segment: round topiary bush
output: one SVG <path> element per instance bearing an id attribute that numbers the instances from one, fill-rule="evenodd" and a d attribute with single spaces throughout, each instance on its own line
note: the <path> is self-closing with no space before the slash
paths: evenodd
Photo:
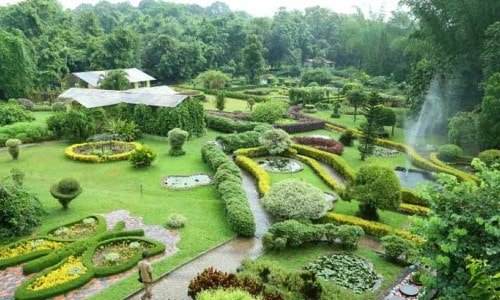
<path id="1" fill-rule="evenodd" d="M 51 107 L 51 110 L 55 112 L 66 112 L 67 108 L 65 104 L 62 102 L 54 102 Z"/>
<path id="2" fill-rule="evenodd" d="M 479 153 L 478 158 L 488 166 L 492 166 L 495 163 L 500 163 L 500 150 L 496 149 L 488 149 L 490 150 L 486 150 Z"/>
<path id="3" fill-rule="evenodd" d="M 454 161 L 460 157 L 463 153 L 462 149 L 458 146 L 453 144 L 447 144 L 440 146 L 438 149 L 438 155 L 439 159 L 444 160 L 442 161 L 450 162 Z"/>
<path id="4" fill-rule="evenodd" d="M 261 199 L 264 209 L 270 213 L 270 215 L 278 221 L 282 221 L 290 219 L 302 220 L 317 219 L 325 215 L 327 210 L 327 203 L 321 190 L 310 184 L 302 180 L 294 179 L 289 179 L 278 182 L 272 186 L 268 194 Z"/>
<path id="5" fill-rule="evenodd" d="M 342 133 L 339 139 L 339 143 L 340 141 L 344 146 L 348 147 L 353 145 L 353 142 L 355 138 L 354 133 L 352 130 L 347 130 L 343 133 Z"/>
<path id="6" fill-rule="evenodd" d="M 147 146 L 141 145 L 139 145 L 135 150 L 131 152 L 129 159 L 129 160 L 134 168 L 140 168 L 147 167 L 151 165 L 153 160 L 156 158 L 156 154 L 152 151 L 152 149 Z"/>
<path id="7" fill-rule="evenodd" d="M 63 178 L 58 182 L 52 185 L 50 189 L 50 193 L 51 193 L 53 197 L 57 199 L 63 207 L 63 209 L 67 209 L 70 202 L 81 194 L 82 190 L 79 183 L 76 179 L 70 178 Z"/>
<path id="8" fill-rule="evenodd" d="M 170 214 L 167 219 L 167 226 L 170 228 L 175 228 L 173 229 L 184 227 L 187 222 L 187 220 L 183 215 L 172 213 L 174 214 Z"/>
<path id="9" fill-rule="evenodd" d="M 180 156 L 185 154 L 185 152 L 182 148 L 188 137 L 189 133 L 179 128 L 174 128 L 168 132 L 168 141 L 170 145 L 169 155 L 174 156 Z"/>
<path id="10" fill-rule="evenodd" d="M 18 139 L 8 139 L 5 144 L 6 147 L 8 147 L 8 151 L 11 156 L 13 159 L 17 159 L 19 155 L 20 151 L 20 146 L 22 143 L 22 141 Z"/>

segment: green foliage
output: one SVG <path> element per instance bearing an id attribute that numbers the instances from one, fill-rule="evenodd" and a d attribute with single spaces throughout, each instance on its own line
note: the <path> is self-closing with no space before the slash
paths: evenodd
<path id="1" fill-rule="evenodd" d="M 25 122 L 21 123 L 17 123 L 0 127 L 0 144 L 4 144 L 9 139 L 18 139 L 25 143 L 45 141 L 49 140 L 53 138 L 52 132 L 50 132 L 44 124 L 34 123 L 28 123 Z"/>
<path id="2" fill-rule="evenodd" d="M 488 272 L 494 274 L 499 272 L 500 264 L 500 258 L 498 244 L 499 235 L 498 224 L 498 196 L 500 192 L 500 170 L 488 170 L 479 160 L 473 160 L 473 166 L 480 171 L 477 175 L 483 181 L 480 186 L 467 182 L 457 182 L 456 178 L 445 174 L 440 174 L 438 182 L 441 186 L 426 186 L 423 192 L 429 202 L 431 210 L 428 219 L 414 219 L 415 231 L 426 239 L 422 249 L 422 262 L 430 266 L 435 272 L 435 276 L 428 277 L 429 288 L 437 288 L 439 293 L 451 298 L 459 298 L 468 293 L 468 283 L 472 276 L 466 271 L 467 255 L 487 260 L 491 266 Z"/>
<path id="3" fill-rule="evenodd" d="M 354 180 L 352 192 L 350 196 L 360 202 L 360 211 L 361 217 L 371 220 L 377 220 L 378 216 L 376 212 L 377 209 L 397 209 L 401 201 L 401 186 L 399 180 L 393 170 L 387 167 L 375 165 L 366 165 L 361 167 Z"/>
<path id="4" fill-rule="evenodd" d="M 339 138 L 339 142 L 341 142 L 344 146 L 348 147 L 353 145 L 353 142 L 356 137 L 355 136 L 353 131 L 351 130 L 345 130 L 347 131 L 343 132 Z"/>
<path id="5" fill-rule="evenodd" d="M 309 86 L 310 83 L 314 82 L 320 85 L 325 85 L 331 82 L 332 76 L 331 72 L 325 68 L 314 68 L 316 69 L 307 70 L 302 76 L 301 80 L 301 84 L 305 86 Z"/>
<path id="6" fill-rule="evenodd" d="M 470 291 L 469 289 L 468 296 L 476 299 L 495 300 L 500 298 L 500 274 L 499 272 L 491 274 L 487 273 L 490 268 L 486 260 L 482 260 L 474 259 L 470 256 L 467 256 L 466 259 L 467 263 L 466 268 L 469 272 L 471 276 L 469 283 Z"/>
<path id="7" fill-rule="evenodd" d="M 281 118 L 286 111 L 288 106 L 286 103 L 279 101 L 269 101 L 262 103 L 258 104 L 251 113 L 251 117 L 252 121 L 257 122 L 262 122 L 271 124 Z"/>
<path id="8" fill-rule="evenodd" d="M 483 149 L 500 149 L 500 135 L 498 134 L 500 131 L 500 73 L 495 73 L 489 77 L 485 89 L 485 94 L 481 106 L 481 111 L 479 117 L 479 131 L 481 135 L 481 144 Z"/>
<path id="9" fill-rule="evenodd" d="M 378 132 L 380 128 L 380 119 L 382 107 L 379 103 L 380 103 L 380 97 L 378 93 L 373 92 L 370 96 L 369 100 L 364 106 L 362 112 L 366 119 L 366 121 L 361 124 L 359 129 L 362 133 L 360 140 L 359 150 L 362 161 L 365 161 L 366 157 L 372 154 L 373 152 L 375 141 L 378 137 Z"/>
<path id="10" fill-rule="evenodd" d="M 225 93 L 224 91 L 219 91 L 216 96 L 215 101 L 215 108 L 216 106 L 217 110 L 222 111 L 224 110 L 226 104 L 226 100 Z"/>
<path id="11" fill-rule="evenodd" d="M 347 91 L 346 93 L 346 97 L 352 106 L 354 106 L 354 122 L 356 122 L 357 111 L 358 107 L 364 104 L 368 99 L 367 95 L 364 92 L 361 88 L 354 88 L 352 89 Z"/>
<path id="12" fill-rule="evenodd" d="M 259 146 L 259 137 L 261 133 L 251 130 L 253 131 L 247 131 L 240 133 L 228 134 L 219 136 L 218 135 L 216 139 L 223 145 L 224 152 L 231 153 L 235 150 L 242 148 L 250 148 Z"/>
<path id="13" fill-rule="evenodd" d="M 56 137 L 64 138 L 68 140 L 69 142 L 74 143 L 85 141 L 88 137 L 95 133 L 96 125 L 94 118 L 90 114 L 88 110 L 82 109 L 78 109 L 72 110 L 66 113 L 57 113 L 51 116 L 47 120 L 47 125 L 49 130 L 53 132 Z"/>
<path id="14" fill-rule="evenodd" d="M 201 81 L 204 87 L 204 88 L 209 89 L 217 89 L 215 90 L 225 89 L 229 83 L 231 79 L 230 76 L 220 71 L 216 70 L 208 70 L 198 75 L 196 79 L 197 81 Z"/>
<path id="15" fill-rule="evenodd" d="M 8 147 L 8 151 L 12 158 L 17 160 L 20 152 L 20 145 L 22 144 L 21 140 L 17 139 L 10 139 L 5 142 L 5 146 Z"/>
<path id="16" fill-rule="evenodd" d="M 0 103 L 0 126 L 3 126 L 19 122 L 32 121 L 34 120 L 32 113 L 26 110 L 22 106 L 15 104 L 4 104 Z"/>
<path id="17" fill-rule="evenodd" d="M 391 108 L 384 106 L 383 105 L 379 112 L 379 124 L 382 126 L 391 126 L 392 128 L 392 132 L 391 134 L 393 137 L 394 133 L 394 128 L 396 124 L 396 113 Z"/>
<path id="18" fill-rule="evenodd" d="M 488 149 L 490 150 L 485 150 L 479 153 L 478 158 L 488 166 L 490 167 L 494 165 L 495 163 L 499 163 L 500 165 L 500 150 L 496 149 Z"/>
<path id="19" fill-rule="evenodd" d="M 278 221 L 286 220 L 290 219 L 303 220 L 317 219 L 325 215 L 327 208 L 327 204 L 321 190 L 304 181 L 295 179 L 289 179 L 278 182 L 272 186 L 269 193 L 260 200 L 264 208 L 272 217 Z"/>
<path id="20" fill-rule="evenodd" d="M 479 114 L 472 112 L 459 112 L 450 119 L 448 125 L 448 142 L 459 146 L 464 149 L 467 149 L 471 152 L 475 152 L 478 147 L 480 136 L 478 129 L 478 124 Z"/>
<path id="21" fill-rule="evenodd" d="M 314 262 L 307 264 L 304 268 L 309 271 L 313 272 L 318 277 L 327 280 L 352 291 L 355 293 L 360 293 L 372 289 L 376 285 L 380 278 L 373 268 L 368 265 L 363 259 L 347 254 L 335 254 L 337 255 L 323 256 L 321 257 Z"/>
<path id="22" fill-rule="evenodd" d="M 187 220 L 183 215 L 173 213 L 175 214 L 170 214 L 167 219 L 167 226 L 170 228 L 176 229 L 179 228 L 184 227 L 187 222 Z"/>
<path id="23" fill-rule="evenodd" d="M 259 36 L 255 34 L 251 34 L 246 37 L 245 46 L 242 50 L 244 70 L 246 71 L 249 83 L 253 84 L 257 83 L 258 77 L 264 70 L 265 65 L 265 61 L 263 55 L 265 51 L 261 40 Z"/>
<path id="24" fill-rule="evenodd" d="M 63 178 L 58 182 L 52 185 L 50 189 L 50 192 L 54 198 L 55 198 L 59 201 L 65 211 L 67 209 L 70 202 L 81 194 L 82 190 L 79 183 L 76 179 L 72 178 Z"/>
<path id="25" fill-rule="evenodd" d="M 133 168 L 142 168 L 149 167 L 152 163 L 156 157 L 156 155 L 150 147 L 142 145 L 142 146 L 135 147 L 137 148 L 130 154 L 129 160 Z"/>
<path id="26" fill-rule="evenodd" d="M 187 139 L 189 135 L 189 133 L 179 128 L 174 128 L 168 132 L 168 141 L 170 145 L 169 155 L 174 156 L 180 156 L 185 154 L 185 152 L 182 148 Z"/>
<path id="27" fill-rule="evenodd" d="M 295 220 L 287 220 L 285 221 L 276 223 L 272 225 L 263 237 L 263 245 L 266 249 L 275 250 L 283 250 L 289 247 L 297 247 L 309 242 L 319 241 L 324 233 L 322 225 L 306 224 L 301 223 Z"/>
<path id="28" fill-rule="evenodd" d="M 140 131 L 137 125 L 134 121 L 128 121 L 120 119 L 111 119 L 104 130 L 112 136 L 116 136 L 116 139 L 123 140 L 129 142 L 136 140 L 140 136 Z"/>
<path id="29" fill-rule="evenodd" d="M 438 149 L 438 155 L 439 159 L 444 160 L 442 161 L 450 162 L 454 161 L 464 154 L 462 150 L 459 146 L 451 144 L 447 144 L 440 146 Z"/>
<path id="30" fill-rule="evenodd" d="M 23 186 L 21 177 L 16 175 L 16 171 L 12 170 L 12 181 L 5 179 L 0 182 L 0 238 L 3 239 L 25 235 L 31 233 L 35 228 L 41 224 L 41 216 L 43 215 L 44 211 L 43 207 L 37 196 L 27 188 Z"/>
<path id="31" fill-rule="evenodd" d="M 411 255 L 415 253 L 415 244 L 408 240 L 396 235 L 388 235 L 381 238 L 381 247 L 384 249 L 385 255 L 389 260 L 396 261 L 403 254 L 407 260 Z"/>
<path id="32" fill-rule="evenodd" d="M 271 129 L 273 130 L 268 130 L 261 133 L 258 139 L 260 145 L 266 149 L 269 154 L 273 155 L 277 155 L 282 153 L 286 151 L 291 146 L 292 142 L 288 133 L 281 129 Z"/>
<path id="33" fill-rule="evenodd" d="M 67 110 L 67 109 L 66 105 L 62 102 L 54 102 L 51 106 L 51 110 L 55 112 L 66 112 Z"/>
<path id="34" fill-rule="evenodd" d="M 260 298 L 255 298 L 249 293 L 245 291 L 236 289 L 222 290 L 224 289 L 215 289 L 213 290 L 206 290 L 201 292 L 197 294 L 196 299 L 199 300 L 249 300 L 262 299 Z"/>
<path id="35" fill-rule="evenodd" d="M 239 121 L 235 121 L 231 119 L 224 117 L 212 115 L 207 114 L 205 117 L 207 125 L 207 127 L 215 130 L 221 132 L 227 133 L 240 132 L 244 132 L 253 130 L 257 126 L 262 127 L 261 125 L 267 126 L 266 129 L 271 129 L 273 126 L 259 122 Z"/>

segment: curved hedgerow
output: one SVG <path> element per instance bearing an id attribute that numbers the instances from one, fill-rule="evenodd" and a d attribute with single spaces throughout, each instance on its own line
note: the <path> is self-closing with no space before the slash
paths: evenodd
<path id="1" fill-rule="evenodd" d="M 270 179 L 268 173 L 254 161 L 250 158 L 245 156 L 239 155 L 234 159 L 237 165 L 251 173 L 257 180 L 257 182 L 259 193 L 262 196 L 266 195 L 270 189 Z"/>
<path id="2" fill-rule="evenodd" d="M 112 141 L 113 144 L 128 146 L 132 149 L 122 153 L 110 155 L 80 154 L 76 152 L 76 149 L 87 146 L 92 145 L 96 147 L 99 147 L 104 144 L 108 144 L 110 142 L 93 142 L 77 144 L 73 144 L 65 149 L 65 154 L 68 158 L 73 160 L 85 162 L 98 163 L 112 161 L 128 160 L 132 152 L 141 145 L 140 143 L 132 142 Z"/>

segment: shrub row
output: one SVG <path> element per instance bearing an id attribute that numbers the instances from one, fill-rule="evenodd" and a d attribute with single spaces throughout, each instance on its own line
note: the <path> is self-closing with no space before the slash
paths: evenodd
<path id="1" fill-rule="evenodd" d="M 301 120 L 308 120 L 309 122 L 316 121 L 323 121 L 325 124 L 325 126 L 328 125 L 334 126 L 345 129 L 347 128 L 343 125 L 335 123 L 336 122 L 327 121 L 309 116 L 302 113 L 300 111 L 303 107 L 299 105 L 294 105 L 296 106 L 291 106 L 288 110 L 288 114 L 292 116 L 296 119 L 300 121 Z"/>
<path id="2" fill-rule="evenodd" d="M 251 148 L 244 148 L 234 151 L 234 154 L 249 157 L 256 157 L 266 155 L 268 154 L 267 150 L 263 147 L 255 147 Z"/>
<path id="3" fill-rule="evenodd" d="M 236 164 L 229 159 L 221 148 L 215 143 L 207 143 L 201 149 L 202 155 L 202 159 L 215 173 L 214 177 L 216 181 L 216 188 L 227 213 L 227 217 L 231 228 L 241 236 L 254 236 L 256 226 L 253 215 L 245 193 L 242 187 L 241 174 Z"/>
<path id="4" fill-rule="evenodd" d="M 2 126 L 0 128 L 0 145 L 5 145 L 5 142 L 9 139 L 17 139 L 22 140 L 23 144 L 37 142 L 52 140 L 54 138 L 53 133 L 48 130 L 46 125 L 42 124 L 21 122 L 14 124 Z"/>
<path id="5" fill-rule="evenodd" d="M 444 168 L 448 168 L 449 166 L 438 158 L 438 154 L 437 152 L 433 152 L 429 154 L 429 160 L 436 165 L 437 165 Z"/>
<path id="6" fill-rule="evenodd" d="M 259 195 L 263 196 L 269 193 L 270 187 L 270 179 L 268 173 L 255 162 L 251 158 L 245 157 L 247 156 L 238 155 L 235 159 L 236 164 L 250 173 L 256 178 L 258 185 Z"/>
<path id="7" fill-rule="evenodd" d="M 376 139 L 376 144 L 383 147 L 394 148 L 405 152 L 410 158 L 412 164 L 420 168 L 433 172 L 438 172 L 446 173 L 452 175 L 456 177 L 460 180 L 470 182 L 480 183 L 480 180 L 476 177 L 467 173 L 448 166 L 445 167 L 434 163 L 425 159 L 416 153 L 416 151 L 411 147 L 407 145 L 383 139 Z M 345 132 L 345 129 L 330 124 L 326 124 L 325 127 L 327 129 L 342 133 Z M 359 137 L 361 134 L 358 130 L 353 130 L 355 136 Z"/>
<path id="8" fill-rule="evenodd" d="M 228 89 L 230 91 L 236 92 L 237 91 L 241 91 L 253 89 L 262 88 L 267 88 L 270 86 L 266 84 L 260 84 L 258 85 L 249 85 L 235 86 Z"/>
<path id="9" fill-rule="evenodd" d="M 366 234 L 379 238 L 393 233 L 414 242 L 422 243 L 423 239 L 420 237 L 407 232 L 402 230 L 394 229 L 387 225 L 371 221 L 369 221 L 356 217 L 352 216 L 333 213 L 329 212 L 326 216 L 327 220 L 328 220 L 336 224 L 356 225 L 362 228 Z"/>
<path id="10" fill-rule="evenodd" d="M 318 176 L 328 185 L 335 191 L 338 193 L 342 193 L 344 191 L 344 187 L 332 178 L 322 166 L 314 159 L 310 157 L 301 155 L 294 156 L 311 167 Z"/>
<path id="11" fill-rule="evenodd" d="M 363 229 L 359 226 L 345 225 L 337 226 L 333 224 L 304 224 L 294 220 L 285 221 L 273 224 L 263 236 L 263 244 L 264 248 L 272 250 L 282 250 L 291 247 L 297 247 L 310 242 L 327 241 L 332 244 L 338 243 L 347 248 L 356 248 L 358 240 L 364 235 Z"/>
<path id="12" fill-rule="evenodd" d="M 292 139 L 295 143 L 303 145 L 311 146 L 317 149 L 335 154 L 340 155 L 342 154 L 345 146 L 341 143 L 332 139 L 328 139 L 316 137 L 305 137 L 295 137 Z"/>
<path id="13" fill-rule="evenodd" d="M 315 121 L 302 122 L 290 124 L 274 124 L 273 127 L 278 128 L 283 130 L 290 134 L 297 133 L 306 132 L 321 129 L 323 129 L 325 125 L 325 122 L 321 120 L 313 120 Z"/>
<path id="14" fill-rule="evenodd" d="M 205 117 L 206 127 L 221 132 L 228 133 L 241 132 L 250 131 L 254 129 L 258 125 L 263 124 L 259 122 L 239 121 L 235 121 L 231 119 L 219 116 L 209 115 L 211 114 L 206 114 Z"/>
<path id="15" fill-rule="evenodd" d="M 323 151 L 307 146 L 294 144 L 292 148 L 296 150 L 298 154 L 304 155 L 315 159 L 321 161 L 330 165 L 346 179 L 346 180 L 351 181 L 355 178 L 355 171 L 348 165 L 346 161 L 339 156 L 334 154 Z"/>
<path id="16" fill-rule="evenodd" d="M 216 116 L 228 118 L 234 120 L 246 121 L 250 121 L 251 119 L 251 115 L 240 111 L 230 112 L 226 111 L 212 110 L 205 110 L 205 113 L 214 116 Z"/>
<path id="17" fill-rule="evenodd" d="M 416 205 L 404 203 L 401 203 L 398 208 L 398 211 L 407 214 L 416 215 L 420 215 L 424 216 L 428 215 L 429 211 L 429 208 L 427 207 Z"/>
<path id="18" fill-rule="evenodd" d="M 402 194 L 401 200 L 403 203 L 410 204 L 427 207 L 429 206 L 429 204 L 427 200 L 421 197 L 416 194 L 416 191 L 409 189 L 405 188 L 401 188 L 401 196 Z"/>
<path id="19" fill-rule="evenodd" d="M 127 160 L 130 156 L 133 151 L 134 150 L 118 154 L 110 155 L 92 155 L 80 154 L 74 151 L 76 149 L 91 144 L 95 145 L 97 147 L 104 143 L 105 144 L 109 142 L 93 142 L 91 143 L 73 144 L 65 149 L 65 154 L 67 158 L 74 160 L 85 162 L 99 163 L 103 162 L 114 161 Z M 141 144 L 135 142 L 131 142 L 113 141 L 113 143 L 117 144 L 130 145 L 134 145 L 136 149 L 142 146 Z"/>
<path id="20" fill-rule="evenodd" d="M 216 139 L 218 141 L 222 144 L 223 148 L 226 153 L 231 153 L 236 150 L 242 148 L 246 148 L 255 147 L 259 146 L 259 137 L 260 133 L 255 131 L 246 131 L 246 132 L 230 134 L 218 136 Z"/>
<path id="21" fill-rule="evenodd" d="M 27 110 L 22 106 L 17 104 L 12 104 L 0 104 L 0 126 L 8 125 L 19 122 L 31 121 L 35 120 L 31 112 Z"/>
<path id="22" fill-rule="evenodd" d="M 272 100 L 268 97 L 253 95 L 248 95 L 244 93 L 241 92 L 231 91 L 226 90 L 225 93 L 226 98 L 230 98 L 244 100 L 254 99 L 254 101 L 258 103 L 263 102 L 265 102 L 270 100 Z M 202 89 L 198 89 L 206 94 L 213 95 L 217 95 L 219 91 L 220 90 Z"/>

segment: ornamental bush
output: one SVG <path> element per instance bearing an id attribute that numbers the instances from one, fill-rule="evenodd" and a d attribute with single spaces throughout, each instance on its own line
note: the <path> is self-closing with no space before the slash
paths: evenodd
<path id="1" fill-rule="evenodd" d="M 142 168 L 150 166 L 155 158 L 156 158 L 156 154 L 154 153 L 152 149 L 147 146 L 143 145 L 138 145 L 135 150 L 131 152 L 129 159 L 130 162 L 133 168 Z"/>
<path id="2" fill-rule="evenodd" d="M 272 129 L 261 133 L 258 139 L 261 146 L 262 146 L 267 150 L 269 154 L 274 155 L 280 154 L 286 151 L 292 144 L 290 137 L 284 130 L 280 129 Z"/>
<path id="3" fill-rule="evenodd" d="M 327 204 L 324 197 L 323 192 L 314 186 L 304 181 L 295 179 L 289 179 L 278 182 L 272 186 L 268 194 L 261 199 L 264 209 L 269 212 L 272 217 L 279 221 L 291 219 L 302 220 L 317 219 L 326 214 L 327 208 Z"/>
<path id="4" fill-rule="evenodd" d="M 392 169 L 386 167 L 375 165 L 366 165 L 361 167 L 354 180 L 350 196 L 360 202 L 359 209 L 359 215 L 363 218 L 370 220 L 378 220 L 377 208 L 380 209 L 397 209 L 401 201 L 401 186 L 396 174 Z"/>
<path id="5" fill-rule="evenodd" d="M 223 290 L 225 289 L 215 289 L 213 290 L 205 290 L 196 295 L 196 299 L 199 300 L 236 300 L 234 299 L 241 300 L 257 300 L 263 298 L 256 298 L 246 291 L 235 289 Z"/>
<path id="6" fill-rule="evenodd" d="M 381 238 L 381 247 L 384 249 L 386 258 L 392 261 L 396 261 L 401 255 L 405 255 L 406 259 L 412 253 L 414 252 L 415 246 L 412 242 L 399 236 L 395 235 L 388 235 Z"/>
<path id="7" fill-rule="evenodd" d="M 462 150 L 459 146 L 452 144 L 447 144 L 440 146 L 438 149 L 438 155 L 439 159 L 444 160 L 442 161 L 450 162 L 454 161 L 464 154 Z"/>
<path id="8" fill-rule="evenodd" d="M 496 149 L 488 149 L 490 150 L 486 150 L 479 153 L 478 158 L 488 166 L 491 166 L 495 164 L 493 163 L 500 163 L 500 150 Z"/>
<path id="9" fill-rule="evenodd" d="M 55 112 L 66 112 L 67 110 L 67 109 L 66 105 L 62 102 L 54 102 L 51 106 L 51 110 Z"/>
<path id="10" fill-rule="evenodd" d="M 339 143 L 340 141 L 344 146 L 349 147 L 353 145 L 353 142 L 355 138 L 354 133 L 352 130 L 347 130 L 343 133 L 342 133 L 339 139 Z"/>
<path id="11" fill-rule="evenodd" d="M 65 211 L 67 209 L 70 202 L 81 194 L 82 190 L 79 183 L 76 179 L 70 178 L 63 178 L 58 182 L 52 185 L 50 189 L 50 192 L 54 198 L 56 198 L 62 206 Z"/>
<path id="12" fill-rule="evenodd" d="M 179 128 L 174 128 L 168 132 L 168 141 L 170 145 L 169 155 L 174 156 L 180 156 L 185 154 L 185 152 L 182 148 L 188 137 L 189 133 Z"/>
<path id="13" fill-rule="evenodd" d="M 5 146 L 8 147 L 8 151 L 9 153 L 12 157 L 12 159 L 17 159 L 19 155 L 20 151 L 20 145 L 22 144 L 21 140 L 17 139 L 10 139 L 6 141 Z"/>
<path id="14" fill-rule="evenodd" d="M 26 110 L 22 106 L 15 104 L 0 104 L 0 126 L 3 126 L 19 122 L 33 121 L 34 119 L 32 113 Z"/>
<path id="15" fill-rule="evenodd" d="M 172 213 L 174 214 L 170 214 L 167 219 L 167 226 L 174 229 L 184 227 L 187 222 L 187 220 L 183 215 Z"/>
<path id="16" fill-rule="evenodd" d="M 288 106 L 285 102 L 277 101 L 270 101 L 261 103 L 256 106 L 251 113 L 251 117 L 252 121 L 257 122 L 262 122 L 272 124 L 283 116 L 286 111 Z"/>

